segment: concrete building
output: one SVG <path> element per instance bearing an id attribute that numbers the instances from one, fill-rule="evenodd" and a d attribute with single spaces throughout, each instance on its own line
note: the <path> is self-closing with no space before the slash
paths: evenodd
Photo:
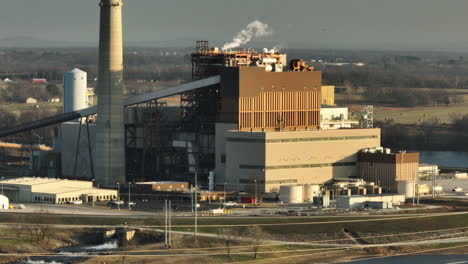
<path id="1" fill-rule="evenodd" d="M 432 164 L 419 164 L 419 168 L 418 170 L 420 179 L 421 178 L 429 178 L 433 175 L 439 176 L 439 169 L 438 165 Z"/>
<path id="2" fill-rule="evenodd" d="M 52 178 L 25 177 L 15 179 L 0 181 L 4 189 L 4 193 L 12 202 L 35 203 L 44 203 L 59 204 L 71 202 L 78 200 L 82 200 L 84 202 L 95 200 L 100 201 L 105 201 L 115 199 L 117 198 L 117 191 L 115 190 L 93 188 L 93 182 L 91 181 L 65 180 Z"/>
<path id="3" fill-rule="evenodd" d="M 322 103 L 320 113 L 320 125 L 321 129 L 334 129 L 351 128 L 358 127 L 360 121 L 356 120 L 349 120 L 348 109 L 347 107 L 340 107 L 328 105 L 323 105 Z"/>
<path id="4" fill-rule="evenodd" d="M 468 176 L 467 172 L 462 172 L 457 171 L 449 173 L 446 175 L 450 178 L 457 179 L 464 179 L 468 178 Z"/>
<path id="5" fill-rule="evenodd" d="M 351 209 L 360 209 L 368 207 L 370 208 L 383 209 L 391 208 L 395 205 L 399 205 L 405 202 L 405 195 L 385 194 L 380 195 L 363 195 L 341 196 L 337 197 L 336 204 L 336 208 Z M 381 203 L 377 204 L 374 203 Z"/>
<path id="6" fill-rule="evenodd" d="M 419 161 L 419 153 L 408 153 L 404 152 L 396 153 L 391 153 L 389 149 L 378 148 L 376 149 L 365 149 L 359 153 L 359 176 L 367 182 L 373 182 L 382 187 L 385 192 L 398 193 L 398 181 L 410 181 L 414 182 L 418 179 Z"/>
<path id="7" fill-rule="evenodd" d="M 359 176 L 357 164 L 359 150 L 368 147 L 380 147 L 380 129 L 353 129 L 331 130 L 299 131 L 245 132 L 234 130 L 226 130 L 234 125 L 230 124 L 217 124 L 217 131 L 227 131 L 216 135 L 216 170 L 215 183 L 221 185 L 227 183 L 227 190 L 252 191 L 255 180 L 259 192 L 267 192 L 278 191 L 281 185 L 322 184 L 334 178 L 355 177 Z"/>
<path id="8" fill-rule="evenodd" d="M 10 209 L 9 208 L 9 201 L 8 197 L 4 196 L 5 195 L 0 195 L 0 210 Z"/>
<path id="9" fill-rule="evenodd" d="M 167 181 L 162 181 L 158 182 L 137 182 L 136 184 L 136 188 L 139 189 L 145 189 L 147 194 L 148 191 L 184 191 L 189 189 L 190 185 L 191 184 L 187 182 Z"/>

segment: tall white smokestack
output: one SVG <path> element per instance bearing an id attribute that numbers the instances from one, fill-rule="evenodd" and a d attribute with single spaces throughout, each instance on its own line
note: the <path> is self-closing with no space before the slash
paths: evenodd
<path id="1" fill-rule="evenodd" d="M 96 148 L 96 172 L 95 174 L 96 182 L 104 186 L 116 186 L 117 182 L 124 183 L 126 174 L 125 165 L 124 126 L 123 91 L 123 52 L 122 29 L 122 0 L 100 0 L 100 29 L 99 52 L 99 78 L 97 88 L 98 106 L 97 115 Z"/>

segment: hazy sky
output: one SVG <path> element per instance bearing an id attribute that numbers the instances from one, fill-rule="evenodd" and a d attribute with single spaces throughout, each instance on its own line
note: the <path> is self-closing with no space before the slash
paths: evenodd
<path id="1" fill-rule="evenodd" d="M 432 49 L 468 49 L 468 0 L 282 0 L 124 0 L 124 32 L 126 41 L 139 42 L 154 42 L 180 39 L 191 40 L 202 39 L 228 41 L 243 27 L 251 21 L 258 19 L 270 25 L 276 33 L 266 40 L 292 47 L 298 43 L 315 47 L 393 49 L 409 48 Z M 24 36 L 55 41 L 75 41 L 97 43 L 98 35 L 98 0 L 1 0 L 0 17 L 0 39 L 4 38 Z"/>

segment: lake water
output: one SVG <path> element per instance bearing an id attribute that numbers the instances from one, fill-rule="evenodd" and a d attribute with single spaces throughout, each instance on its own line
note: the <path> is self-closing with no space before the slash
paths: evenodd
<path id="1" fill-rule="evenodd" d="M 468 168 L 468 152 L 444 151 L 416 151 L 420 153 L 420 163 L 432 164 L 436 164 L 440 166 L 451 167 Z"/>
<path id="2" fill-rule="evenodd" d="M 119 249 L 118 245 L 117 240 L 111 240 L 101 245 L 85 245 L 73 246 L 62 249 L 57 252 L 55 256 L 39 257 L 32 257 L 26 260 L 22 260 L 11 263 L 20 264 L 71 264 L 79 262 L 91 257 L 117 251 Z"/>
<path id="3" fill-rule="evenodd" d="M 387 257 L 353 261 L 354 262 L 345 262 L 348 264 L 397 264 L 414 264 L 418 263 L 431 264 L 468 264 L 468 255 L 419 255 L 417 256 L 403 256 Z"/>

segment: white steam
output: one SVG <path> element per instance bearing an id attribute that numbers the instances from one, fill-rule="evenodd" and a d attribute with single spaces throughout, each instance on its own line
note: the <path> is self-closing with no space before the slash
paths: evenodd
<path id="1" fill-rule="evenodd" d="M 242 30 L 236 35 L 231 42 L 225 44 L 222 48 L 222 50 L 227 50 L 239 47 L 239 46 L 247 43 L 251 41 L 253 37 L 262 37 L 270 35 L 273 33 L 268 24 L 262 23 L 261 21 L 255 20 L 246 26 L 246 28 Z"/>

